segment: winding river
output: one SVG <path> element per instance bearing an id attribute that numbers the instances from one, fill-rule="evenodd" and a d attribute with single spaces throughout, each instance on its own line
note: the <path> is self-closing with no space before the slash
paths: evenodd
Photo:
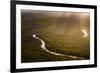
<path id="1" fill-rule="evenodd" d="M 61 56 L 65 56 L 75 59 L 80 58 L 81 59 L 85 59 L 82 57 L 75 56 L 62 54 L 61 53 L 53 52 L 47 49 L 45 45 L 46 45 L 44 40 L 43 40 L 36 36 L 36 34 L 35 34 L 33 35 L 32 36 L 32 37 L 37 39 L 40 40 L 41 44 L 40 47 L 47 52 L 54 55 Z"/>

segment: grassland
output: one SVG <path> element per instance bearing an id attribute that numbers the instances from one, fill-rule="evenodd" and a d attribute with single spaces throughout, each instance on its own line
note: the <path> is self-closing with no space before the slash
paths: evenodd
<path id="1" fill-rule="evenodd" d="M 87 38 L 83 38 L 81 37 L 82 35 L 81 31 L 79 31 L 80 29 L 79 30 L 79 25 L 75 25 L 78 24 L 79 24 L 79 23 L 75 21 L 73 22 L 72 23 L 71 19 L 70 19 L 63 17 L 37 17 L 33 15 L 30 16 L 28 12 L 27 14 L 22 14 L 21 19 L 22 19 L 21 28 L 21 33 L 22 31 L 21 36 L 22 34 L 21 39 L 21 59 L 22 63 L 25 62 L 23 63 L 30 62 L 37 62 L 54 61 L 60 61 L 77 60 L 82 60 L 79 58 L 74 59 L 67 56 L 63 57 L 61 56 L 57 56 L 49 53 L 45 51 L 41 48 L 40 49 L 41 42 L 38 40 L 32 37 L 33 34 L 37 34 L 37 36 L 45 41 L 46 45 L 46 46 L 50 51 L 57 52 L 62 54 L 75 56 L 82 57 L 85 59 L 89 59 L 90 57 L 89 58 L 90 54 L 90 52 L 89 35 Z"/>

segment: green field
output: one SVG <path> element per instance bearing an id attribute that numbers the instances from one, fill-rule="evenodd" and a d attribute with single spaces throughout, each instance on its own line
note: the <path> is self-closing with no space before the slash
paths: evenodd
<path id="1" fill-rule="evenodd" d="M 40 41 L 32 37 L 33 34 L 37 34 L 38 37 L 45 41 L 46 45 L 46 46 L 48 49 L 48 50 L 59 53 L 67 55 L 70 55 L 84 58 L 84 60 L 90 58 L 90 39 L 89 34 L 86 38 L 82 38 L 83 33 L 80 30 L 80 22 L 77 18 L 76 20 L 77 15 L 76 17 L 72 15 L 70 17 L 66 16 L 58 16 L 58 17 L 54 15 L 50 16 L 50 14 L 48 17 L 47 13 L 49 14 L 49 12 L 46 12 L 45 14 L 45 11 L 41 13 L 42 12 L 38 13 L 40 12 L 37 13 L 33 11 L 34 12 L 26 12 L 22 11 L 21 20 L 21 44 L 21 59 L 22 63 L 31 62 L 37 62 L 54 61 L 61 61 L 78 60 L 82 60 L 79 58 L 74 59 L 67 56 L 57 56 L 49 53 L 45 51 L 40 47 L 41 43 Z M 89 21 L 86 21 L 84 26 L 88 31 Z"/>

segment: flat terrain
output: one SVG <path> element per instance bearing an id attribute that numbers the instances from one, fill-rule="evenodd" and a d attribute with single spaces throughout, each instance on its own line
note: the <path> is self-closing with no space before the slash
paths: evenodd
<path id="1" fill-rule="evenodd" d="M 21 21 L 21 44 L 21 59 L 22 63 L 31 62 L 37 62 L 54 61 L 60 61 L 77 60 L 83 60 L 79 57 L 81 57 L 85 59 L 89 59 L 90 53 L 90 48 L 89 28 L 89 18 L 87 15 L 86 21 L 85 21 L 81 23 L 85 26 L 81 25 L 80 19 L 79 21 L 78 17 L 73 14 L 69 16 L 62 15 L 58 16 L 54 14 L 55 15 L 50 15 L 49 13 L 51 12 L 37 11 L 39 12 L 30 11 L 28 12 L 24 10 L 22 10 Z M 33 34 L 37 34 L 38 37 L 45 41 L 47 49 L 54 52 L 60 53 L 66 55 L 77 56 L 77 58 L 75 59 L 72 58 L 67 56 L 61 57 L 63 56 L 57 56 L 49 53 L 44 50 L 40 47 L 41 43 L 40 41 L 32 37 Z M 86 38 L 82 38 L 83 34 L 80 28 L 83 27 L 87 30 L 88 36 Z M 66 13 L 61 13 L 64 14 Z"/>

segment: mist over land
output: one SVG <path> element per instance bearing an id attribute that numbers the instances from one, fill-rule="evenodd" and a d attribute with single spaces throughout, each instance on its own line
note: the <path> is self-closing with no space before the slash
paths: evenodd
<path id="1" fill-rule="evenodd" d="M 36 62 L 53 61 L 60 61 L 77 60 L 82 60 L 79 58 L 73 59 L 73 58 L 57 56 L 51 54 L 46 52 L 39 47 L 41 44 L 42 43 L 38 40 L 32 37 L 33 34 L 37 34 L 38 37 L 42 39 L 46 42 L 46 47 L 51 51 L 56 52 L 67 55 L 71 55 L 75 56 L 82 57 L 85 59 L 89 59 L 90 57 L 90 17 L 89 13 L 77 12 L 72 12 L 50 11 L 42 11 L 36 10 L 38 11 L 32 10 L 22 10 L 21 13 L 21 39 L 22 47 L 21 51 L 22 55 L 21 54 L 22 60 L 22 62 Z M 84 33 L 80 30 L 84 29 L 88 35 L 84 38 L 81 37 L 84 36 Z"/>

